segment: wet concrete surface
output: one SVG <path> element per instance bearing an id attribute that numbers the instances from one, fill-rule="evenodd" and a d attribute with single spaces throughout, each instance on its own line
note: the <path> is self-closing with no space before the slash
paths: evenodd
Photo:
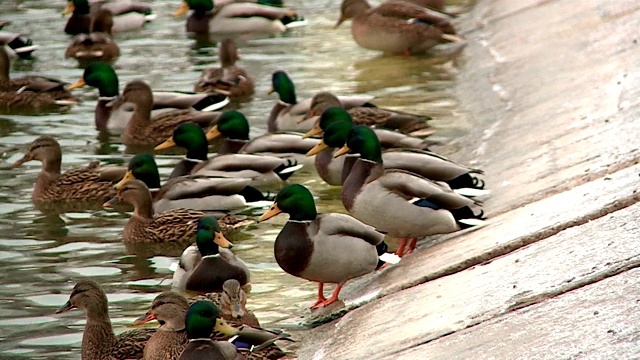
<path id="1" fill-rule="evenodd" d="M 436 151 L 485 170 L 485 180 L 494 193 L 484 203 L 490 224 L 476 231 L 422 240 L 419 251 L 406 257 L 401 263 L 348 284 L 342 295 L 348 313 L 341 305 L 316 312 L 307 318 L 307 323 L 339 319 L 297 334 L 300 359 L 513 359 L 520 358 L 623 359 L 640 357 L 637 304 L 640 299 L 636 267 L 640 266 L 640 231 L 637 227 L 640 175 L 638 141 L 640 110 L 640 3 L 633 1 L 586 1 L 480 0 L 470 13 L 463 15 L 458 24 L 468 41 L 455 90 L 466 118 L 477 126 L 466 135 Z"/>

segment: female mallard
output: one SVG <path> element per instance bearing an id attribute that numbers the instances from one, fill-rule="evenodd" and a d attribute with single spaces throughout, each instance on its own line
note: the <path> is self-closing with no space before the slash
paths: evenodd
<path id="1" fill-rule="evenodd" d="M 85 33 L 74 36 L 71 43 L 67 48 L 65 52 L 65 58 L 74 58 L 79 62 L 80 66 L 85 67 L 90 63 L 97 62 L 113 63 L 119 57 L 120 53 L 119 47 L 112 37 L 113 15 L 108 9 L 102 9 L 98 11 L 92 24 L 91 32 L 86 34 Z"/>
<path id="2" fill-rule="evenodd" d="M 154 300 L 149 311 L 135 321 L 133 325 L 139 325 L 156 319 L 162 324 L 148 341 L 144 350 L 144 358 L 150 360 L 176 359 L 188 343 L 185 328 L 185 318 L 189 305 L 201 300 L 188 299 L 175 292 L 167 291 L 158 295 Z M 281 349 L 272 342 L 276 340 L 289 340 L 287 334 L 268 331 L 260 329 L 255 318 L 250 323 L 246 322 L 244 316 L 240 321 L 223 307 L 227 306 L 242 306 L 234 300 L 227 302 L 226 297 L 244 293 L 236 280 L 228 280 L 223 286 L 223 293 L 207 294 L 206 301 L 210 301 L 209 295 L 216 296 L 212 302 L 219 310 L 222 319 L 228 321 L 233 327 L 241 326 L 238 333 L 234 335 L 234 345 L 238 346 L 242 343 L 257 346 L 261 346 L 261 350 L 254 350 L 247 354 L 249 359 L 277 359 L 284 355 Z M 214 330 L 210 335 L 210 339 L 221 340 L 229 339 L 229 332 L 223 333 Z M 230 290 L 230 284 L 234 284 Z"/>
<path id="3" fill-rule="evenodd" d="M 220 250 L 218 244 L 231 244 L 224 236 L 217 220 L 213 217 L 205 216 L 198 221 L 196 235 L 196 245 L 199 252 L 195 253 L 193 248 L 187 248 L 182 254 L 179 266 L 173 277 L 173 288 L 177 290 L 201 293 L 218 292 L 222 291 L 225 280 L 236 279 L 242 287 L 250 288 L 250 271 L 243 261 L 230 251 Z"/>
<path id="4" fill-rule="evenodd" d="M 184 0 L 180 8 L 174 12 L 174 16 L 180 16 L 192 9 L 192 12 L 188 18 L 186 26 L 187 32 L 199 34 L 230 35 L 264 35 L 271 36 L 284 32 L 287 28 L 299 25 L 301 20 L 296 11 L 285 8 L 268 6 L 260 4 L 247 2 L 229 3 L 214 11 L 214 2 L 210 0 Z"/>
<path id="5" fill-rule="evenodd" d="M 466 188 L 480 190 L 484 188 L 484 182 L 472 174 L 482 174 L 481 170 L 467 167 L 456 163 L 432 152 L 424 150 L 407 148 L 386 149 L 382 154 L 384 169 L 397 169 L 412 172 L 432 180 L 445 182 L 453 189 Z M 353 124 L 338 117 L 325 128 L 323 138 L 307 155 L 316 155 L 316 167 L 323 180 L 326 176 L 328 180 L 341 179 L 340 183 L 331 185 L 341 185 L 351 170 L 357 157 L 353 155 L 336 159 L 330 158 L 337 150 L 345 145 L 349 132 L 353 128 Z M 335 113 L 344 114 L 344 109 L 330 108 L 322 116 L 323 123 L 328 123 L 325 118 Z M 333 161 L 341 159 L 346 158 L 340 168 L 333 165 Z"/>
<path id="6" fill-rule="evenodd" d="M 134 104 L 134 108 L 133 113 L 126 125 L 123 134 L 123 142 L 127 145 L 135 145 L 139 146 L 158 145 L 171 136 L 175 127 L 183 123 L 190 122 L 203 126 L 209 126 L 212 122 L 216 120 L 219 114 L 208 112 L 200 112 L 189 110 L 175 110 L 164 112 L 152 119 L 151 114 L 153 107 L 153 96 L 150 86 L 143 81 L 139 80 L 133 80 L 126 85 L 121 96 L 113 106 L 115 111 L 122 107 L 126 107 L 130 104 Z"/>
<path id="7" fill-rule="evenodd" d="M 403 256 L 407 239 L 410 239 L 408 252 L 412 252 L 416 246 L 417 238 L 435 234 L 449 233 L 478 224 L 482 214 L 476 216 L 470 208 L 476 203 L 472 200 L 455 193 L 447 186 L 439 184 L 409 172 L 401 170 L 384 170 L 380 143 L 372 129 L 362 125 L 356 125 L 349 132 L 346 145 L 333 155 L 339 156 L 351 151 L 360 154 L 344 182 L 341 194 L 343 205 L 354 217 L 393 237 L 401 238 L 401 244 L 397 254 Z"/>
<path id="8" fill-rule="evenodd" d="M 91 28 L 92 23 L 95 19 L 95 14 L 102 9 L 108 10 L 113 13 L 114 17 L 113 22 L 113 32 L 119 32 L 137 30 L 142 28 L 146 22 L 155 19 L 150 7 L 144 3 L 129 1 L 119 1 L 108 3 L 98 1 L 90 4 L 88 0 L 69 0 L 63 14 L 67 14 L 72 13 L 65 26 L 64 32 L 70 35 L 77 35 L 83 33 L 89 33 Z"/>
<path id="9" fill-rule="evenodd" d="M 277 236 L 274 246 L 275 258 L 280 267 L 289 274 L 319 283 L 318 299 L 311 308 L 326 306 L 338 300 L 339 292 L 346 281 L 373 271 L 379 266 L 379 257 L 386 249 L 383 235 L 371 227 L 347 215 L 335 213 L 323 214 L 318 215 L 311 192 L 305 186 L 293 184 L 284 187 L 278 193 L 272 207 L 260 217 L 259 221 L 264 221 L 283 212 L 288 213 L 291 217 Z M 337 287 L 329 300 L 323 297 L 323 283 L 338 283 Z"/>
<path id="10" fill-rule="evenodd" d="M 293 154 L 305 154 L 315 145 L 315 141 L 301 138 L 297 133 L 267 133 L 250 140 L 249 135 L 250 130 L 247 118 L 241 113 L 234 110 L 222 112 L 216 124 L 206 134 L 207 140 L 211 140 L 220 136 L 224 138 L 218 151 L 219 154 L 243 153 Z"/>
<path id="11" fill-rule="evenodd" d="M 174 146 L 179 146 L 187 149 L 186 157 L 179 162 L 171 173 L 170 178 L 186 175 L 220 176 L 248 178 L 252 180 L 250 186 L 260 186 L 282 182 L 289 178 L 294 172 L 302 167 L 293 160 L 272 156 L 252 154 L 230 154 L 218 155 L 208 160 L 208 144 L 205 134 L 199 126 L 191 124 L 182 124 L 175 129 L 172 137 L 156 148 L 156 150 Z"/>
<path id="12" fill-rule="evenodd" d="M 203 70 L 201 75 L 193 90 L 197 92 L 211 92 L 221 94 L 229 97 L 230 99 L 238 101 L 249 99 L 254 93 L 254 80 L 249 76 L 245 70 L 235 65 L 235 61 L 239 59 L 237 52 L 237 46 L 234 40 L 227 38 L 220 43 L 219 54 L 221 66 L 210 68 Z"/>
<path id="13" fill-rule="evenodd" d="M 245 208 L 248 202 L 268 200 L 260 191 L 248 185 L 252 179 L 199 176 L 182 176 L 169 180 L 164 186 L 160 186 L 160 178 L 157 165 L 152 155 L 148 154 L 137 154 L 129 161 L 127 173 L 115 187 L 120 189 L 127 181 L 135 179 L 143 181 L 150 190 L 153 198 L 153 208 L 156 213 L 179 208 L 187 208 L 205 211 L 225 211 Z"/>
<path id="14" fill-rule="evenodd" d="M 277 71 L 272 74 L 272 87 L 269 91 L 269 94 L 277 92 L 279 96 L 279 101 L 274 105 L 267 121 L 268 129 L 269 132 L 283 131 L 308 131 L 312 128 L 313 123 L 309 121 L 301 122 L 305 117 L 310 109 L 311 101 L 311 97 L 298 102 L 296 95 L 294 83 L 285 71 Z M 346 109 L 356 106 L 363 106 L 373 99 L 373 96 L 340 96 L 339 100 Z"/>
<path id="15" fill-rule="evenodd" d="M 3 45 L 0 43 L 0 113 L 9 114 L 34 114 L 65 111 L 72 105 L 77 104 L 77 98 L 73 97 L 68 91 L 64 89 L 65 84 L 61 81 L 40 76 L 28 76 L 10 80 L 9 76 L 10 64 L 9 57 Z"/>
<path id="16" fill-rule="evenodd" d="M 341 15 L 336 27 L 346 20 L 352 18 L 351 31 L 353 37 L 357 44 L 364 48 L 396 54 L 411 54 L 422 53 L 434 46 L 444 41 L 459 41 L 459 37 L 451 36 L 456 33 L 448 15 L 439 12 L 430 10 L 421 6 L 403 1 L 387 1 L 374 8 L 365 0 L 343 0 L 341 6 Z"/>
<path id="17" fill-rule="evenodd" d="M 128 331 L 118 335 L 114 335 L 108 312 L 108 301 L 104 292 L 96 282 L 89 280 L 82 280 L 75 285 L 68 301 L 55 312 L 62 313 L 78 307 L 86 313 L 86 322 L 82 342 L 82 359 L 124 359 L 141 358 L 145 344 L 155 331 L 155 329 L 139 329 Z"/>
<path id="18" fill-rule="evenodd" d="M 19 166 L 28 161 L 36 160 L 42 162 L 42 170 L 36 180 L 32 195 L 32 199 L 38 208 L 47 207 L 51 205 L 73 203 L 79 207 L 88 206 L 104 202 L 116 194 L 113 187 L 126 171 L 124 167 L 100 167 L 98 161 L 91 162 L 88 166 L 71 170 L 61 174 L 61 149 L 59 143 L 53 138 L 49 136 L 42 136 L 34 140 L 30 146 L 29 152 L 12 165 Z"/>
<path id="19" fill-rule="evenodd" d="M 418 115 L 387 109 L 380 108 L 373 106 L 356 106 L 347 110 L 352 119 L 353 123 L 371 126 L 378 128 L 383 128 L 390 129 L 414 136 L 427 136 L 432 134 L 433 130 L 427 122 L 432 117 Z M 332 107 L 343 107 L 340 101 L 334 94 L 327 92 L 320 92 L 313 97 L 311 107 L 308 114 L 308 118 L 315 117 L 322 115 L 325 110 Z M 317 124 L 313 129 L 317 129 Z"/>
<path id="20" fill-rule="evenodd" d="M 122 103 L 115 109 L 112 102 L 116 102 L 119 95 L 119 87 L 118 76 L 111 65 L 103 63 L 93 63 L 86 67 L 80 80 L 68 87 L 69 90 L 87 85 L 98 88 L 99 94 L 94 116 L 96 129 L 101 130 L 122 131 L 126 126 L 136 110 L 136 105 L 132 103 Z M 199 94 L 171 91 L 157 91 L 152 93 L 153 105 L 152 118 L 159 116 L 159 114 L 177 109 L 181 109 L 201 111 L 213 111 L 225 106 L 229 102 L 226 97 L 215 94 Z"/>
<path id="21" fill-rule="evenodd" d="M 187 209 L 174 209 L 157 214 L 153 211 L 151 195 L 146 185 L 141 180 L 132 180 L 125 183 L 117 192 L 116 196 L 104 203 L 105 208 L 121 202 L 131 203 L 134 207 L 134 213 L 127 223 L 123 231 L 123 241 L 131 252 L 147 255 L 165 252 L 172 254 L 179 254 L 186 245 L 191 243 L 196 233 L 198 220 L 205 215 L 202 211 Z M 223 237 L 215 237 L 221 247 L 230 247 L 231 243 Z M 154 249 L 153 244 L 159 245 L 160 250 Z M 232 225 L 225 222 L 224 226 Z"/>

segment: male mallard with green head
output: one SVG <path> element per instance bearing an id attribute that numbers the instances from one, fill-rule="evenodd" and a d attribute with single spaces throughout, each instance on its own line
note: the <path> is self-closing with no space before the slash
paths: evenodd
<path id="1" fill-rule="evenodd" d="M 259 218 L 261 222 L 281 213 L 288 213 L 290 218 L 277 236 L 274 246 L 275 258 L 280 267 L 289 274 L 319 283 L 318 300 L 312 305 L 312 309 L 326 306 L 338 300 L 340 291 L 347 280 L 372 272 L 381 265 L 379 258 L 385 251 L 384 235 L 350 216 L 336 213 L 318 214 L 312 194 L 305 186 L 293 184 L 284 187 L 279 192 L 272 207 Z M 330 298 L 326 299 L 323 294 L 323 283 L 334 283 L 338 285 Z"/>
<path id="2" fill-rule="evenodd" d="M 78 281 L 74 287 L 67 302 L 55 312 L 59 314 L 78 307 L 86 313 L 86 322 L 82 342 L 82 359 L 122 359 L 141 358 L 145 344 L 155 331 L 155 329 L 139 329 L 128 331 L 118 335 L 114 335 L 108 312 L 108 300 L 103 290 L 96 282 L 89 280 Z"/>
<path id="3" fill-rule="evenodd" d="M 225 335 L 232 336 L 238 333 L 238 330 L 233 328 L 224 321 L 218 308 L 212 303 L 208 301 L 198 301 L 189 307 L 185 317 L 185 327 L 188 339 L 188 344 L 180 355 L 179 360 L 199 360 L 206 359 L 229 360 L 237 359 L 237 350 L 234 345 L 228 342 L 216 342 L 210 339 L 210 335 L 214 330 Z"/>
<path id="4" fill-rule="evenodd" d="M 476 216 L 471 207 L 477 204 L 472 200 L 457 194 L 447 186 L 434 182 L 415 174 L 401 170 L 385 170 L 383 162 L 380 142 L 371 128 L 361 125 L 356 125 L 349 132 L 346 145 L 333 155 L 336 156 L 343 155 L 351 151 L 360 155 L 344 182 L 341 194 L 343 205 L 354 217 L 390 236 L 402 239 L 398 255 L 403 256 L 405 244 L 409 240 L 409 253 L 415 249 L 418 238 L 435 234 L 448 233 L 479 224 L 482 214 Z"/>

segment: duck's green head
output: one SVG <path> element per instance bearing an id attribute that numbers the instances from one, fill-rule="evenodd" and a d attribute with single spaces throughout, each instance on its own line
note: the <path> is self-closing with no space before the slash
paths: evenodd
<path id="1" fill-rule="evenodd" d="M 184 14 L 190 10 L 192 10 L 197 13 L 205 13 L 214 10 L 214 4 L 212 0 L 183 0 L 181 6 L 172 14 L 175 16 L 180 16 Z"/>
<path id="2" fill-rule="evenodd" d="M 330 125 L 336 122 L 342 122 L 353 123 L 351 115 L 344 109 L 340 107 L 330 107 L 325 110 L 317 122 L 312 129 L 307 132 L 302 138 L 306 138 L 317 135 L 321 135 L 327 128 Z"/>
<path id="3" fill-rule="evenodd" d="M 211 140 L 219 136 L 223 136 L 229 139 L 240 140 L 249 140 L 249 123 L 246 117 L 241 113 L 234 110 L 223 112 L 218 119 L 218 123 L 209 130 L 206 135 L 207 140 Z"/>
<path id="4" fill-rule="evenodd" d="M 66 88 L 70 90 L 87 85 L 95 87 L 99 89 L 99 93 L 101 97 L 113 97 L 118 95 L 119 91 L 118 77 L 111 65 L 104 63 L 91 63 L 84 71 L 82 78 L 75 83 Z"/>
<path id="5" fill-rule="evenodd" d="M 191 159 L 206 160 L 208 152 L 208 143 L 204 132 L 200 126 L 190 123 L 183 123 L 175 128 L 172 136 L 161 144 L 156 146 L 154 150 L 160 150 L 177 146 L 187 149 L 186 157 Z"/>
<path id="6" fill-rule="evenodd" d="M 277 92 L 281 101 L 285 103 L 293 105 L 297 103 L 296 95 L 295 91 L 295 87 L 292 81 L 285 71 L 277 71 L 272 74 L 272 87 L 268 93 L 270 94 L 274 92 Z"/>
<path id="7" fill-rule="evenodd" d="M 204 300 L 200 300 L 191 305 L 186 313 L 185 322 L 186 331 L 189 339 L 208 339 L 214 329 L 218 332 L 231 337 L 239 332 L 225 322 L 221 317 L 221 312 L 213 302 Z"/>
<path id="8" fill-rule="evenodd" d="M 62 11 L 65 15 L 73 12 L 75 16 L 76 15 L 88 15 L 90 12 L 90 5 L 88 0 L 68 0 L 66 8 Z"/>
<path id="9" fill-rule="evenodd" d="M 151 189 L 156 189 L 160 188 L 160 178 L 158 168 L 153 155 L 141 153 L 134 156 L 129 162 L 127 171 L 125 175 L 119 183 L 115 185 L 115 189 L 120 189 L 127 181 L 137 179 L 142 181 Z"/>
<path id="10" fill-rule="evenodd" d="M 305 186 L 298 184 L 292 184 L 284 187 L 279 191 L 273 204 L 269 210 L 262 215 L 259 219 L 260 222 L 264 221 L 281 213 L 288 213 L 290 216 L 290 220 L 299 221 L 314 220 L 318 214 L 315 206 L 315 202 L 311 193 Z"/>
<path id="11" fill-rule="evenodd" d="M 199 220 L 196 235 L 196 244 L 202 256 L 213 255 L 220 253 L 218 247 L 230 248 L 234 245 L 227 240 L 223 234 L 220 226 L 216 218 L 209 216 L 204 216 Z"/>
<path id="12" fill-rule="evenodd" d="M 376 134 L 371 128 L 364 125 L 355 125 L 348 133 L 346 145 L 345 145 L 334 154 L 334 158 L 348 153 L 349 151 L 360 154 L 360 158 L 380 163 L 382 162 L 381 153 L 381 144 Z"/>

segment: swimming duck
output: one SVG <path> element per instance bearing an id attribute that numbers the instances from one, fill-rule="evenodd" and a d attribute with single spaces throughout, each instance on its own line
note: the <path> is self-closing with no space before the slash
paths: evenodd
<path id="1" fill-rule="evenodd" d="M 308 121 L 300 122 L 307 114 L 310 109 L 312 99 L 308 98 L 301 101 L 297 101 L 294 83 L 285 71 L 277 71 L 272 74 L 272 87 L 268 93 L 270 94 L 275 92 L 279 95 L 279 99 L 272 109 L 267 122 L 269 132 L 284 131 L 300 131 L 305 132 L 310 130 L 313 126 L 313 121 Z M 348 109 L 355 106 L 365 106 L 375 97 L 371 96 L 359 95 L 361 96 L 339 96 L 339 99 L 343 106 Z"/>
<path id="2" fill-rule="evenodd" d="M 184 0 L 180 8 L 174 12 L 174 16 L 180 16 L 192 9 L 192 11 L 187 20 L 186 28 L 188 32 L 199 34 L 228 35 L 261 35 L 272 36 L 283 32 L 289 27 L 299 26 L 302 19 L 295 11 L 287 8 L 268 6 L 257 3 L 243 2 L 232 2 L 214 10 L 214 2 L 210 0 Z"/>
<path id="3" fill-rule="evenodd" d="M 460 41 L 459 37 L 453 35 L 455 31 L 449 16 L 405 1 L 387 1 L 374 8 L 365 0 L 343 0 L 341 6 L 341 14 L 336 26 L 337 27 L 345 20 L 352 18 L 351 31 L 353 37 L 357 44 L 364 48 L 395 54 L 403 54 L 407 55 L 421 53 L 444 41 Z"/>
<path id="4" fill-rule="evenodd" d="M 13 166 L 19 166 L 28 161 L 36 160 L 42 162 L 42 169 L 36 180 L 32 195 L 32 199 L 37 208 L 43 208 L 56 204 L 75 203 L 80 208 L 84 205 L 90 208 L 93 203 L 102 203 L 115 195 L 114 185 L 124 174 L 126 169 L 122 167 L 101 167 L 98 161 L 91 162 L 88 166 L 70 170 L 61 174 L 61 149 L 59 143 L 51 136 L 40 136 L 31 143 L 28 153 L 14 163 Z"/>
<path id="5" fill-rule="evenodd" d="M 94 117 L 96 130 L 122 131 L 134 114 L 136 107 L 134 103 L 116 101 L 119 95 L 119 83 L 117 74 L 111 65 L 104 63 L 93 63 L 86 67 L 81 78 L 76 82 L 68 87 L 69 90 L 82 87 L 86 85 L 96 87 L 99 91 L 99 96 L 96 104 Z M 183 109 L 209 112 L 216 110 L 228 104 L 228 99 L 224 96 L 213 94 L 199 94 L 175 91 L 156 91 L 152 93 L 153 104 L 152 119 L 162 113 L 172 111 L 176 109 Z M 119 102 L 119 107 L 114 107 L 112 102 Z"/>
<path id="6" fill-rule="evenodd" d="M 432 134 L 433 130 L 427 122 L 432 117 L 418 115 L 387 109 L 380 108 L 373 106 L 356 106 L 347 110 L 352 119 L 353 123 L 394 130 L 414 136 L 427 136 Z M 325 110 L 331 107 L 342 107 L 340 100 L 333 94 L 329 92 L 320 92 L 313 96 L 311 107 L 307 115 L 308 119 L 322 115 Z M 316 123 L 313 129 L 319 130 Z"/>
<path id="7" fill-rule="evenodd" d="M 9 78 L 10 61 L 4 46 L 0 46 L 0 113 L 9 114 L 37 114 L 51 112 L 59 112 L 68 110 L 70 106 L 76 104 L 78 99 L 72 96 L 68 91 L 64 89 L 65 84 L 59 80 L 38 76 L 29 76 L 13 79 Z"/>
<path id="8" fill-rule="evenodd" d="M 201 75 L 193 90 L 197 92 L 211 92 L 221 94 L 227 96 L 231 99 L 236 101 L 249 99 L 254 93 L 254 80 L 249 76 L 245 70 L 235 65 L 235 61 L 239 59 L 237 52 L 237 45 L 233 39 L 228 38 L 221 41 L 219 51 L 220 67 L 214 67 L 203 70 Z"/>
<path id="9" fill-rule="evenodd" d="M 417 238 L 435 234 L 449 233 L 481 223 L 482 212 L 477 216 L 470 207 L 477 205 L 472 199 L 454 193 L 449 187 L 403 170 L 384 170 L 380 143 L 372 129 L 362 125 L 355 125 L 349 132 L 346 145 L 335 153 L 336 157 L 351 151 L 360 154 L 343 184 L 341 195 L 343 204 L 349 213 L 359 220 L 392 237 L 401 238 L 401 244 L 396 255 L 403 256 L 405 245 L 409 241 L 408 254 L 416 248 Z"/>
<path id="10" fill-rule="evenodd" d="M 139 325 L 156 319 L 162 324 L 148 341 L 144 350 L 144 358 L 149 360 L 174 359 L 181 353 L 187 344 L 187 338 L 185 328 L 185 317 L 190 304 L 203 300 L 198 298 L 187 300 L 184 296 L 172 291 L 167 291 L 158 295 L 154 300 L 149 311 L 135 321 L 133 325 Z M 223 293 L 205 294 L 217 296 L 212 303 L 219 309 L 222 319 L 227 321 L 234 328 L 244 324 L 235 335 L 234 345 L 241 347 L 241 343 L 260 346 L 262 350 L 253 349 L 248 355 L 248 359 L 277 359 L 284 355 L 281 349 L 272 342 L 276 340 L 289 340 L 288 335 L 280 332 L 273 332 L 261 329 L 257 326 L 245 322 L 244 318 L 238 323 L 238 318 L 232 317 L 224 310 L 225 300 L 217 300 L 229 294 L 228 285 L 235 283 L 233 292 L 244 293 L 236 280 L 228 280 L 223 286 Z M 217 340 L 229 340 L 229 335 L 214 330 L 209 338 Z M 209 297 L 203 301 L 210 301 Z"/>
<path id="11" fill-rule="evenodd" d="M 107 3 L 100 1 L 93 2 L 90 4 L 88 0 L 69 0 L 63 14 L 67 14 L 72 13 L 65 26 L 64 32 L 70 35 L 76 35 L 90 32 L 92 22 L 95 20 L 94 16 L 98 11 L 103 9 L 108 10 L 114 15 L 113 24 L 113 32 L 121 32 L 141 29 L 145 23 L 152 20 L 156 17 L 149 6 L 143 3 L 130 1 L 119 1 Z"/>
<path id="12" fill-rule="evenodd" d="M 208 159 L 208 142 L 202 129 L 196 125 L 185 123 L 175 129 L 172 137 L 156 147 L 156 150 L 167 148 L 173 146 L 179 146 L 187 149 L 187 155 L 175 167 L 169 178 L 187 175 L 217 176 L 251 178 L 250 185 L 255 187 L 278 183 L 286 180 L 296 171 L 303 166 L 296 164 L 295 160 L 273 156 L 250 154 L 224 154 Z"/>
<path id="13" fill-rule="evenodd" d="M 318 300 L 311 307 L 316 308 L 326 306 L 338 300 L 339 293 L 346 281 L 373 271 L 379 266 L 379 257 L 386 249 L 384 235 L 350 216 L 336 213 L 318 214 L 312 194 L 306 187 L 298 184 L 286 185 L 279 191 L 271 208 L 260 217 L 260 223 L 283 212 L 290 215 L 289 220 L 282 229 L 276 239 L 274 249 L 276 261 L 285 272 L 295 276 L 319 283 Z M 337 283 L 338 285 L 330 298 L 325 299 L 323 293 L 323 283 Z"/>
<path id="14" fill-rule="evenodd" d="M 134 156 L 129 162 L 127 172 L 120 182 L 116 185 L 116 189 L 124 185 L 127 181 L 135 179 L 143 181 L 150 190 L 153 197 L 153 208 L 156 213 L 179 208 L 187 208 L 205 211 L 225 211 L 244 208 L 248 202 L 268 200 L 260 191 L 248 185 L 252 179 L 201 176 L 195 175 L 180 176 L 170 180 L 164 186 L 160 186 L 160 178 L 157 165 L 152 155 L 142 153 Z"/>
<path id="15" fill-rule="evenodd" d="M 86 315 L 86 322 L 82 342 L 82 359 L 122 359 L 141 358 L 146 341 L 153 335 L 156 329 L 138 329 L 125 332 L 118 335 L 114 335 L 108 312 L 108 300 L 100 285 L 91 280 L 82 280 L 75 285 L 68 300 L 63 306 L 56 310 L 56 314 L 63 313 L 75 308 L 83 310 Z"/>
<path id="16" fill-rule="evenodd" d="M 426 150 L 406 148 L 393 148 L 382 151 L 382 157 L 384 169 L 397 169 L 409 171 L 432 180 L 445 182 L 453 189 L 467 188 L 481 190 L 484 186 L 484 182 L 473 175 L 482 174 L 481 170 L 467 167 L 456 163 L 432 152 Z M 312 149 L 308 152 L 306 156 L 316 155 L 316 168 L 323 179 L 327 177 L 332 180 L 337 178 L 342 179 L 340 183 L 331 185 L 341 185 L 352 168 L 357 156 L 339 157 L 345 159 L 341 168 L 334 166 L 331 157 L 335 151 L 345 145 L 349 131 L 353 128 L 353 124 L 346 120 L 339 121 L 339 116 L 325 128 L 323 139 Z M 323 114 L 322 121 L 326 124 L 325 118 L 334 114 L 344 115 L 344 110 L 337 108 L 330 108 Z"/>
<path id="17" fill-rule="evenodd" d="M 191 243 L 197 231 L 197 223 L 205 214 L 200 211 L 188 209 L 174 209 L 157 214 L 153 211 L 151 195 L 146 185 L 141 180 L 129 180 L 117 192 L 116 196 L 103 204 L 106 208 L 122 202 L 131 203 L 134 207 L 134 213 L 125 226 L 123 232 L 123 241 L 130 252 L 144 254 L 164 254 L 165 250 L 171 254 L 179 254 L 186 245 Z M 215 237 L 221 247 L 231 247 L 231 243 L 223 237 Z M 233 223 L 231 218 L 228 225 L 226 221 L 222 222 L 226 229 Z M 156 248 L 151 245 L 158 244 Z"/>
<path id="18" fill-rule="evenodd" d="M 32 53 L 40 47 L 38 45 L 34 45 L 32 39 L 19 33 L 12 33 L 4 31 L 0 31 L 0 42 L 7 52 L 10 57 L 18 57 L 27 59 L 31 57 Z M 0 21 L 0 23 L 5 25 L 11 22 L 5 21 Z M 2 28 L 0 25 L 0 29 Z"/>
<path id="19" fill-rule="evenodd" d="M 80 66 L 84 67 L 93 62 L 98 62 L 113 63 L 119 57 L 120 53 L 119 47 L 112 37 L 113 15 L 108 9 L 100 9 L 95 16 L 90 33 L 85 33 L 74 36 L 71 43 L 67 48 L 65 52 L 65 58 L 74 58 L 79 62 Z"/>
<path id="20" fill-rule="evenodd" d="M 206 133 L 207 140 L 211 140 L 218 137 L 224 138 L 218 151 L 219 154 L 244 153 L 292 154 L 305 154 L 315 145 L 315 141 L 301 138 L 299 133 L 269 133 L 261 135 L 253 139 L 249 139 L 250 126 L 246 117 L 241 113 L 235 110 L 222 112 L 216 124 Z"/>
<path id="21" fill-rule="evenodd" d="M 228 244 L 229 242 L 224 236 L 218 222 L 214 217 L 204 216 L 198 221 L 195 239 L 198 252 L 196 254 L 193 248 L 187 248 L 182 254 L 179 266 L 173 277 L 173 288 L 183 292 L 187 291 L 200 293 L 219 292 L 223 290 L 223 285 L 227 279 L 235 279 L 245 288 L 250 289 L 250 271 L 243 261 L 230 251 L 222 251 L 217 244 Z"/>

